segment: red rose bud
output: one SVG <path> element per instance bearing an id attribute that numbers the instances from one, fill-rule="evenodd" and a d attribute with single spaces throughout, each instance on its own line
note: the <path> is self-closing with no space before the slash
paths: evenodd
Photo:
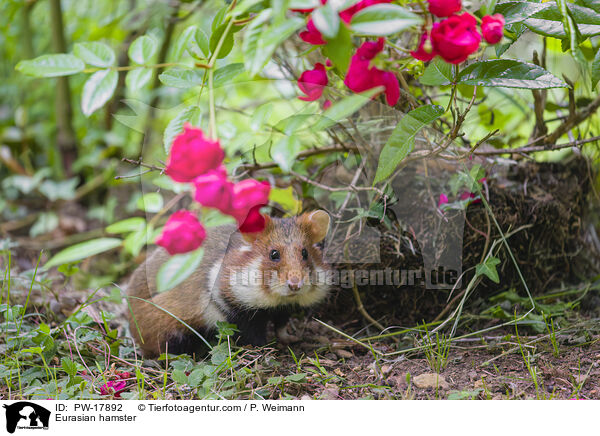
<path id="1" fill-rule="evenodd" d="M 196 177 L 220 166 L 225 156 L 224 152 L 217 139 L 214 141 L 205 137 L 202 130 L 192 127 L 188 124 L 185 124 L 183 132 L 175 138 L 168 158 L 165 172 L 175 181 L 180 182 L 190 182 Z"/>
<path id="2" fill-rule="evenodd" d="M 447 63 L 458 64 L 464 62 L 468 57 L 478 49 L 481 41 L 481 36 L 478 31 L 476 19 L 470 13 L 464 13 L 461 15 L 454 15 L 438 23 L 434 23 L 431 33 L 431 40 L 433 44 L 434 51 L 442 57 Z"/>
<path id="3" fill-rule="evenodd" d="M 332 106 L 332 104 L 331 100 L 328 99 L 323 102 L 322 107 L 325 111 L 326 110 Z"/>
<path id="4" fill-rule="evenodd" d="M 327 43 L 323 38 L 321 33 L 315 26 L 312 18 L 309 18 L 307 25 L 307 30 L 300 33 L 299 36 L 302 40 L 310 44 L 315 45 L 323 45 Z"/>
<path id="5" fill-rule="evenodd" d="M 313 101 L 319 99 L 322 95 L 324 86 L 328 85 L 328 80 L 325 67 L 322 63 L 316 63 L 314 69 L 305 71 L 302 73 L 298 81 L 298 85 L 302 92 L 306 94 L 306 96 L 300 96 L 299 99 L 306 101 Z"/>
<path id="6" fill-rule="evenodd" d="M 251 209 L 257 206 L 261 207 L 267 204 L 270 191 L 271 188 L 268 182 L 262 182 L 252 179 L 247 179 L 237 183 L 233 187 L 233 197 L 231 205 L 231 209 L 228 214 L 234 217 L 241 226 L 248 217 Z"/>
<path id="7" fill-rule="evenodd" d="M 370 6 L 383 3 L 389 3 L 393 0 L 362 0 L 347 9 L 341 11 L 339 14 L 340 18 L 346 23 L 350 23 L 353 16 L 358 12 Z"/>
<path id="8" fill-rule="evenodd" d="M 381 70 L 376 67 L 371 65 L 371 60 L 384 49 L 384 38 L 380 38 L 375 42 L 367 42 L 363 43 L 352 57 L 348 72 L 344 81 L 347 87 L 355 92 L 362 92 L 380 86 L 385 88 L 386 101 L 391 106 L 396 104 L 400 95 L 398 80 L 393 73 Z"/>
<path id="9" fill-rule="evenodd" d="M 189 211 L 182 210 L 174 213 L 167 221 L 160 236 L 155 240 L 156 244 L 165 248 L 171 255 L 190 252 L 201 246 L 206 236 L 205 230 L 196 217 Z"/>
<path id="10" fill-rule="evenodd" d="M 233 196 L 233 184 L 227 178 L 226 170 L 222 167 L 217 170 L 212 170 L 194 179 L 193 183 L 196 189 L 194 198 L 197 202 L 206 207 L 211 207 L 219 210 L 224 213 L 228 213 L 231 208 L 231 204 Z"/>
<path id="11" fill-rule="evenodd" d="M 461 0 L 429 0 L 429 11 L 434 15 L 438 17 L 447 17 L 461 10 L 462 6 L 461 4 Z"/>
<path id="12" fill-rule="evenodd" d="M 421 37 L 419 46 L 417 51 L 411 51 L 410 54 L 415 58 L 422 61 L 427 62 L 431 61 L 435 56 L 436 54 L 433 48 L 431 40 L 429 34 L 425 31 Z"/>
<path id="13" fill-rule="evenodd" d="M 266 220 L 264 216 L 260 214 L 260 208 L 263 207 L 259 205 L 250 209 L 247 216 L 243 222 L 239 227 L 240 232 L 245 233 L 253 233 L 260 232 L 264 230 L 266 224 Z"/>
<path id="14" fill-rule="evenodd" d="M 496 44 L 502 40 L 505 21 L 503 15 L 499 14 L 495 14 L 491 16 L 483 16 L 482 21 L 481 28 L 484 39 L 490 44 Z"/>

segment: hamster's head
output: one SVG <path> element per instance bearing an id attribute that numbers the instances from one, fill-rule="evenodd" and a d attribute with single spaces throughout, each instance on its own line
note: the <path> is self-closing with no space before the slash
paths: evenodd
<path id="1" fill-rule="evenodd" d="M 240 263 L 242 267 L 236 277 L 245 279 L 245 283 L 237 285 L 233 283 L 231 290 L 237 300 L 247 307 L 262 308 L 270 308 L 291 305 L 309 306 L 322 300 L 328 294 L 327 275 L 330 268 L 323 260 L 323 242 L 329 230 L 330 220 L 329 214 L 321 209 L 290 218 L 266 218 L 266 226 L 262 232 L 246 234 L 242 235 L 246 246 L 242 246 L 241 251 L 246 251 L 245 261 Z"/>

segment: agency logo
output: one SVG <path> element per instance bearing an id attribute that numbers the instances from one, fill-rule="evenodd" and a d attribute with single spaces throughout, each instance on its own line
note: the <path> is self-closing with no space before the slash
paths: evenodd
<path id="1" fill-rule="evenodd" d="M 9 433 L 14 433 L 16 429 L 48 429 L 51 412 L 45 408 L 32 402 L 21 401 L 8 405 L 4 405 L 6 417 L 6 428 Z"/>

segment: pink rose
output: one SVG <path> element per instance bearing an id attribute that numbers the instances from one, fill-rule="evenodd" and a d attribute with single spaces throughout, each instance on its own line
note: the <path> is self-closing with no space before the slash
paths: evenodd
<path id="1" fill-rule="evenodd" d="M 227 213 L 235 218 L 241 227 L 249 217 L 256 219 L 256 217 L 250 217 L 251 208 L 259 208 L 267 204 L 270 191 L 270 185 L 266 182 L 262 182 L 252 179 L 247 179 L 236 183 L 233 187 L 233 198 L 231 208 Z"/>
<path id="2" fill-rule="evenodd" d="M 384 46 L 384 38 L 380 38 L 375 42 L 368 41 L 363 43 L 352 57 L 347 75 L 344 82 L 348 88 L 355 92 L 362 92 L 380 86 L 385 88 L 386 101 L 391 106 L 396 104 L 400 95 L 398 80 L 393 73 L 381 70 L 370 64 L 376 55 L 382 51 Z"/>
<path id="3" fill-rule="evenodd" d="M 189 211 L 182 210 L 174 213 L 167 221 L 160 236 L 155 240 L 156 244 L 165 248 L 171 255 L 190 252 L 201 246 L 206 236 L 205 230 L 196 217 Z"/>
<path id="4" fill-rule="evenodd" d="M 245 233 L 254 233 L 263 231 L 266 225 L 266 220 L 264 216 L 260 214 L 260 210 L 261 206 L 259 205 L 250 209 L 247 216 L 243 222 L 239 227 L 240 232 Z"/>
<path id="5" fill-rule="evenodd" d="M 429 11 L 434 15 L 438 17 L 447 17 L 461 10 L 462 6 L 461 4 L 461 0 L 429 0 Z"/>
<path id="6" fill-rule="evenodd" d="M 165 172 L 175 181 L 180 182 L 190 182 L 196 177 L 220 166 L 224 158 L 224 152 L 217 139 L 213 141 L 205 137 L 202 130 L 191 127 L 189 124 L 185 124 L 183 132 L 175 138 L 168 158 Z"/>
<path id="7" fill-rule="evenodd" d="M 321 33 L 315 26 L 312 18 L 309 18 L 307 25 L 307 30 L 300 33 L 299 36 L 302 40 L 310 44 L 315 45 L 323 45 L 327 43 L 323 38 Z"/>
<path id="8" fill-rule="evenodd" d="M 233 196 L 233 184 L 227 178 L 226 168 L 222 167 L 217 170 L 212 170 L 194 179 L 193 183 L 196 189 L 194 199 L 199 203 L 206 207 L 214 208 L 226 213 L 231 209 L 231 203 Z"/>
<path id="9" fill-rule="evenodd" d="M 426 31 L 422 34 L 419 46 L 417 51 L 411 51 L 410 54 L 415 58 L 422 61 L 427 62 L 431 61 L 435 56 L 436 54 L 433 48 L 429 35 Z"/>
<path id="10" fill-rule="evenodd" d="M 322 95 L 324 86 L 328 85 L 328 80 L 325 67 L 322 63 L 316 63 L 314 69 L 305 71 L 302 73 L 298 81 L 298 85 L 302 92 L 306 93 L 306 96 L 300 96 L 299 99 L 306 101 L 313 101 L 319 99 Z"/>
<path id="11" fill-rule="evenodd" d="M 444 193 L 440 194 L 438 204 L 438 208 L 442 206 L 443 205 L 448 203 L 448 198 Z"/>
<path id="12" fill-rule="evenodd" d="M 503 36 L 503 32 L 505 21 L 503 15 L 499 14 L 495 14 L 491 16 L 483 16 L 482 21 L 481 28 L 484 39 L 490 44 L 496 44 L 501 41 Z"/>
<path id="13" fill-rule="evenodd" d="M 464 62 L 470 54 L 474 53 L 479 48 L 481 37 L 478 31 L 476 18 L 466 12 L 461 15 L 454 15 L 438 23 L 434 23 L 431 33 L 431 39 L 435 52 L 441 56 L 447 63 L 458 64 Z"/>

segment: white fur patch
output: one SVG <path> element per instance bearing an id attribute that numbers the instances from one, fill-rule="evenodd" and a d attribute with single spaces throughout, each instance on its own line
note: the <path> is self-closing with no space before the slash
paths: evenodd
<path id="1" fill-rule="evenodd" d="M 209 289 L 211 300 L 223 311 L 227 312 L 227 305 L 224 300 L 222 296 L 220 287 L 217 283 L 217 279 L 219 275 L 222 265 L 222 260 L 220 261 L 216 261 L 209 271 L 207 285 Z"/>

